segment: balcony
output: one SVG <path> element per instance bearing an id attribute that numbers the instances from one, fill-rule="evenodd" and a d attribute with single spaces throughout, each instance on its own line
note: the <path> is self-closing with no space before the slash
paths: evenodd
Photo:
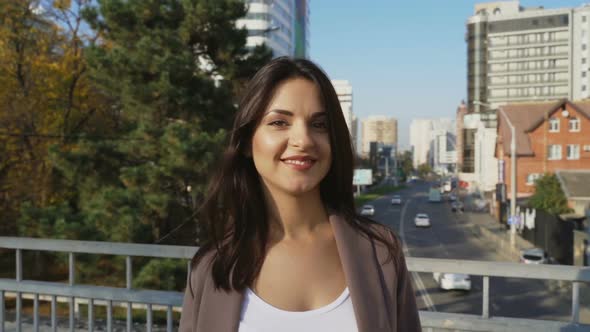
<path id="1" fill-rule="evenodd" d="M 569 55 L 569 52 L 556 52 L 548 54 L 531 55 L 501 56 L 489 56 L 489 61 L 487 62 L 491 64 L 494 63 L 500 63 L 516 61 L 532 61 L 536 60 L 557 59 L 567 59 Z"/>
<path id="2" fill-rule="evenodd" d="M 16 298 L 16 315 L 14 324 L 16 331 L 31 330 L 30 324 L 23 324 L 23 299 L 32 299 L 34 304 L 32 330 L 38 331 L 40 323 L 39 307 L 42 300 L 51 304 L 50 317 L 52 329 L 57 331 L 57 302 L 68 303 L 69 327 L 75 326 L 77 313 L 77 304 L 86 303 L 88 316 L 86 322 L 88 331 L 95 330 L 95 318 L 94 314 L 96 307 L 103 307 L 106 312 L 106 331 L 113 331 L 113 307 L 120 306 L 127 308 L 126 325 L 127 331 L 133 330 L 132 309 L 140 309 L 145 311 L 146 319 L 145 331 L 153 331 L 153 311 L 163 311 L 166 315 L 166 331 L 173 331 L 176 323 L 173 318 L 173 311 L 181 312 L 183 294 L 179 292 L 155 290 L 140 290 L 131 288 L 132 270 L 132 260 L 134 256 L 147 257 L 172 258 L 187 260 L 187 269 L 190 269 L 189 261 L 196 249 L 195 247 L 80 241 L 58 240 L 6 237 L 0 237 L 0 248 L 14 250 L 16 262 L 15 279 L 0 279 L 0 331 L 4 331 L 7 324 L 5 305 L 5 298 Z M 589 331 L 590 325 L 579 323 L 580 297 L 580 285 L 590 283 L 590 268 L 552 265 L 527 265 L 514 263 L 421 258 L 407 258 L 408 269 L 412 272 L 449 272 L 464 273 L 483 277 L 481 315 L 424 311 L 420 311 L 420 319 L 424 330 L 434 329 L 438 331 L 450 330 L 477 331 Z M 555 280 L 572 284 L 571 320 L 569 322 L 505 317 L 491 317 L 490 312 L 490 277 L 501 277 L 529 279 Z M 126 267 L 126 287 L 122 288 L 75 284 L 75 254 L 115 255 L 125 257 Z M 22 254 L 24 250 L 67 253 L 69 260 L 69 279 L 67 283 L 23 280 Z"/>
<path id="3" fill-rule="evenodd" d="M 515 75 L 518 74 L 527 74 L 542 73 L 567 72 L 569 68 L 568 66 L 555 66 L 557 67 L 538 68 L 534 68 L 512 69 L 494 70 L 488 69 L 488 76 L 504 76 L 507 74 Z"/>

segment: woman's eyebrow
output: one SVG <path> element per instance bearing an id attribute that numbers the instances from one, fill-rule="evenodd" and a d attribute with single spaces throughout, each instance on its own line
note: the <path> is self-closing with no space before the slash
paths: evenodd
<path id="1" fill-rule="evenodd" d="M 311 117 L 311 118 L 315 118 L 319 117 L 326 116 L 328 115 L 326 111 L 319 111 L 314 113 L 313 113 Z"/>
<path id="2" fill-rule="evenodd" d="M 271 113 L 277 113 L 288 116 L 293 116 L 293 112 L 287 110 L 281 109 L 272 109 L 265 114 L 266 115 L 267 115 Z"/>
<path id="3" fill-rule="evenodd" d="M 277 113 L 288 116 L 294 116 L 294 113 L 288 110 L 280 109 L 272 109 L 266 113 L 265 116 L 271 113 Z M 317 111 L 319 112 L 314 112 L 311 116 L 311 118 L 314 118 L 323 116 L 327 116 L 327 112 L 325 111 Z"/>

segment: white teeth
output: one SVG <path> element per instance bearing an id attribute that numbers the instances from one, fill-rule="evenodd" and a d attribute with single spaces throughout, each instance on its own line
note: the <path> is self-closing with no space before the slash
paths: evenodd
<path id="1" fill-rule="evenodd" d="M 302 161 L 300 160 L 285 160 L 285 163 L 297 165 L 307 165 L 311 163 L 311 161 L 309 160 Z"/>

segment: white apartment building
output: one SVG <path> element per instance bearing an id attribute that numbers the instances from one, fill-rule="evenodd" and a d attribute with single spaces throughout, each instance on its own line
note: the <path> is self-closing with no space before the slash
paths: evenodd
<path id="1" fill-rule="evenodd" d="M 362 137 L 362 154 L 365 156 L 369 155 L 370 149 L 370 143 L 373 142 L 381 143 L 384 145 L 388 145 L 397 146 L 398 141 L 397 136 L 398 131 L 397 124 L 397 119 L 391 117 L 381 116 L 371 116 L 366 119 L 361 121 L 362 131 L 361 133 Z"/>
<path id="2" fill-rule="evenodd" d="M 439 174 L 444 175 L 455 170 L 457 161 L 456 140 L 455 134 L 447 129 L 439 129 L 432 132 L 433 139 L 431 140 L 428 159 L 429 159 L 429 163 L 434 171 Z"/>
<path id="3" fill-rule="evenodd" d="M 464 137 L 464 144 L 473 156 L 468 163 L 464 161 L 464 169 L 459 175 L 459 179 L 470 184 L 468 187 L 469 191 L 488 192 L 494 190 L 498 179 L 498 161 L 495 157 L 495 153 L 497 134 L 497 126 L 495 113 L 469 113 L 464 116 L 462 127 L 468 133 Z M 464 171 L 467 167 L 469 171 Z"/>
<path id="4" fill-rule="evenodd" d="M 442 168 L 447 166 L 439 165 L 442 161 L 455 159 L 452 163 L 456 163 L 456 152 L 450 152 L 454 150 L 448 144 L 447 139 L 454 142 L 455 132 L 455 124 L 453 120 L 449 118 L 441 118 L 439 119 L 413 119 L 410 125 L 410 144 L 413 154 L 413 164 L 416 169 L 421 164 L 427 163 L 433 166 Z M 442 142 L 440 136 L 444 137 L 444 144 Z"/>
<path id="5" fill-rule="evenodd" d="M 338 96 L 344 117 L 349 131 L 352 136 L 353 114 L 353 108 L 352 99 L 353 97 L 351 84 L 346 80 L 332 80 L 331 82 Z"/>
<path id="6" fill-rule="evenodd" d="M 523 8 L 518 1 L 501 1 L 487 3 L 475 4 L 475 14 L 467 20 L 467 29 L 466 40 L 468 48 L 468 107 L 477 112 L 509 103 L 552 100 L 567 98 L 571 100 L 585 99 L 590 96 L 589 72 L 590 50 L 590 4 L 575 8 L 545 9 L 541 7 Z M 476 102 L 482 102 L 489 105 L 481 105 Z"/>
<path id="7" fill-rule="evenodd" d="M 249 31 L 249 35 L 247 39 L 247 47 L 253 47 L 257 45 L 266 44 L 273 52 L 274 57 L 285 56 L 308 58 L 309 54 L 309 0 L 246 0 L 248 11 L 246 17 L 237 21 L 237 27 L 244 27 Z"/>

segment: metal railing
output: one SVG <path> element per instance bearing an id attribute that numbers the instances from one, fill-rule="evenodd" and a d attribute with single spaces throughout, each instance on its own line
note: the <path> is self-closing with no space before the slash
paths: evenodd
<path id="1" fill-rule="evenodd" d="M 153 325 L 153 308 L 164 308 L 166 312 L 166 331 L 173 331 L 173 310 L 181 310 L 183 293 L 174 291 L 142 290 L 132 289 L 132 257 L 178 258 L 187 261 L 187 270 L 190 271 L 190 259 L 198 248 L 183 246 L 153 245 L 102 242 L 0 237 L 0 248 L 16 250 L 16 270 L 14 279 L 0 279 L 0 332 L 5 331 L 6 316 L 5 298 L 8 293 L 16 294 L 16 331 L 22 331 L 22 302 L 23 294 L 33 298 L 33 331 L 39 331 L 39 302 L 45 299 L 51 302 L 51 326 L 53 331 L 57 331 L 57 319 L 56 302 L 65 300 L 69 305 L 69 329 L 73 332 L 75 323 L 74 311 L 76 302 L 82 301 L 88 304 L 88 331 L 94 330 L 94 306 L 105 306 L 107 317 L 107 331 L 113 331 L 113 306 L 122 304 L 127 306 L 126 325 L 127 331 L 132 331 L 132 307 L 143 308 L 146 312 L 146 330 L 151 332 Z M 421 311 L 420 316 L 423 328 L 427 331 L 431 329 L 443 329 L 473 331 L 577 331 L 588 331 L 590 326 L 579 323 L 580 301 L 580 283 L 590 283 L 590 268 L 548 265 L 528 265 L 516 263 L 420 258 L 407 258 L 408 270 L 415 272 L 451 272 L 483 276 L 482 311 L 481 315 Z M 572 283 L 572 295 L 571 318 L 570 322 L 501 317 L 492 317 L 489 310 L 490 286 L 490 277 L 506 277 L 563 281 Z M 80 285 L 75 283 L 75 254 L 117 255 L 126 257 L 126 288 Z M 22 255 L 24 250 L 60 252 L 69 254 L 69 276 L 68 283 L 23 280 L 23 262 Z"/>

